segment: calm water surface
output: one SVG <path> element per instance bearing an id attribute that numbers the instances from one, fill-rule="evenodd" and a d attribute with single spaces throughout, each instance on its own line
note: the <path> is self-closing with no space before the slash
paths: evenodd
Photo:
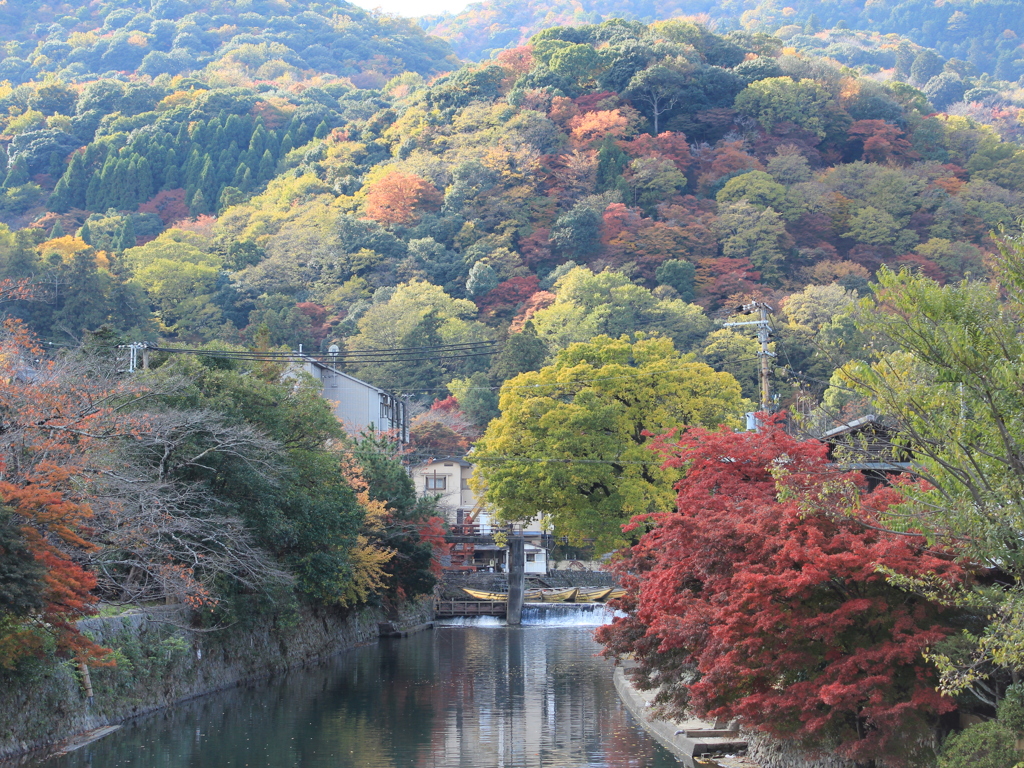
<path id="1" fill-rule="evenodd" d="M 675 768 L 679 764 L 637 726 L 620 702 L 612 684 L 611 664 L 595 655 L 599 648 L 592 638 L 592 626 L 530 626 L 511 628 L 496 626 L 450 626 L 342 654 L 323 667 L 290 673 L 278 681 L 245 687 L 201 698 L 125 725 L 120 731 L 65 757 L 45 761 L 46 768 L 115 768 L 123 765 L 144 768 L 384 768 L 461 768 L 520 767 L 529 768 Z"/>

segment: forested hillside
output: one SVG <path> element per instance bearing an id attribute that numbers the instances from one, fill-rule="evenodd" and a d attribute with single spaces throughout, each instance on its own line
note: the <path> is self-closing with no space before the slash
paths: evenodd
<path id="1" fill-rule="evenodd" d="M 312 79 L 236 77 L 226 84 L 216 68 L 197 76 L 101 77 L 81 84 L 53 79 L 3 87 L 8 160 L 0 204 L 11 227 L 1 232 L 0 278 L 32 280 L 36 296 L 7 305 L 47 341 L 70 340 L 108 323 L 126 338 L 252 344 L 263 327 L 271 344 L 317 350 L 334 344 L 354 350 L 499 341 L 505 349 L 495 357 L 454 355 L 417 368 L 383 363 L 351 366 L 355 374 L 428 404 L 452 393 L 478 428 L 496 414 L 496 390 L 505 379 L 536 367 L 573 342 L 640 331 L 669 335 L 678 349 L 737 376 L 748 398 L 757 390 L 752 336 L 711 324 L 744 297 L 763 297 L 780 309 L 779 365 L 794 374 L 779 386 L 782 398 L 822 392 L 840 358 L 822 353 L 851 340 L 843 314 L 880 265 L 909 266 L 944 282 L 984 273 L 992 230 L 1012 226 L 1024 212 L 1024 158 L 1013 108 L 992 106 L 968 116 L 937 114 L 925 94 L 904 82 L 863 77 L 762 34 L 716 35 L 690 22 L 614 22 L 540 32 L 529 44 L 429 81 L 416 71 L 398 74 L 380 88 L 357 88 L 352 78 L 319 73 Z"/>
<path id="2" fill-rule="evenodd" d="M 1015 81 L 1024 74 L 1024 52 L 1020 47 L 1024 23 L 1018 2 L 994 2 L 934 3 L 917 0 L 894 3 L 860 2 L 807 2 L 803 0 L 782 4 L 761 0 L 725 0 L 716 4 L 698 0 L 676 0 L 667 3 L 623 2 L 616 0 L 557 0 L 548 3 L 488 0 L 473 3 L 460 13 L 424 18 L 420 21 L 429 32 L 449 40 L 460 57 L 477 60 L 489 58 L 496 51 L 525 43 L 533 34 L 553 25 L 579 26 L 621 17 L 646 23 L 687 15 L 702 16 L 722 31 L 740 28 L 752 32 L 805 32 L 812 35 L 822 29 L 867 30 L 889 37 L 887 48 L 891 57 L 903 38 L 909 44 L 935 49 L 943 58 L 964 60 L 979 73 L 984 72 L 1002 80 Z"/>
<path id="3" fill-rule="evenodd" d="M 242 3 L 219 0 L 165 0 L 79 4 L 31 0 L 0 5 L 0 29 L 4 38 L 4 57 L 0 62 L 0 77 L 17 84 L 52 76 L 69 83 L 133 73 L 147 77 L 203 72 L 222 85 L 284 77 L 298 81 L 319 73 L 355 77 L 360 86 L 373 87 L 383 84 L 390 76 L 406 71 L 428 74 L 451 69 L 456 63 L 448 46 L 438 39 L 425 36 L 419 27 L 402 18 L 374 15 L 342 0 L 331 0 L 312 4 L 287 0 L 258 0 Z"/>

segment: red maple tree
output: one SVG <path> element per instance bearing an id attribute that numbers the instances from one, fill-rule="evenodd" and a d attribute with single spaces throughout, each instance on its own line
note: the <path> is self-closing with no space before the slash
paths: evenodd
<path id="1" fill-rule="evenodd" d="M 862 160 L 881 163 L 889 162 L 904 164 L 916 159 L 920 159 L 920 155 L 912 149 L 911 143 L 904 136 L 904 132 L 896 126 L 881 120 L 858 120 L 852 124 L 848 130 L 848 134 L 851 144 L 858 145 L 862 151 Z"/>
<path id="2" fill-rule="evenodd" d="M 843 474 L 827 465 L 825 446 L 813 441 L 799 443 L 774 424 L 755 434 L 691 429 L 679 440 L 667 435 L 655 441 L 668 466 L 683 469 L 675 511 L 634 519 L 631 529 L 653 526 L 614 568 L 629 591 L 621 605 L 629 615 L 598 631 L 608 656 L 632 655 L 638 665 L 636 678 L 642 687 L 660 687 L 662 703 L 674 714 L 688 709 L 699 716 L 733 718 L 776 737 L 797 739 L 857 760 L 885 755 L 887 762 L 898 762 L 900 754 L 918 747 L 939 714 L 953 709 L 955 702 L 936 693 L 934 671 L 923 661 L 921 652 L 950 633 L 942 608 L 889 585 L 879 566 L 907 575 L 933 574 L 951 581 L 965 578 L 963 570 L 942 553 L 929 551 L 920 537 L 889 534 L 871 525 L 874 516 L 898 497 L 890 487 L 864 494 L 859 474 Z M 860 496 L 859 518 L 843 513 Z"/>

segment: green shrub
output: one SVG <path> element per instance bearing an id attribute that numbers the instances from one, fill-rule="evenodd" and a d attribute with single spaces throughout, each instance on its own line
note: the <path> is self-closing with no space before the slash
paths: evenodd
<path id="1" fill-rule="evenodd" d="M 988 721 L 980 724 L 973 725 L 961 732 L 950 736 L 944 742 L 937 768 L 1013 768 L 1024 756 L 1015 750 L 1015 736 L 1006 726 L 997 721 Z"/>

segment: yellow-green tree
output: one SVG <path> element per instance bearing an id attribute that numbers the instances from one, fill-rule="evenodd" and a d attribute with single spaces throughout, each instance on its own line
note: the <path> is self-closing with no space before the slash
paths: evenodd
<path id="1" fill-rule="evenodd" d="M 503 521 L 527 520 L 539 514 L 549 515 L 557 533 L 577 541 L 593 540 L 598 551 L 607 551 L 628 542 L 620 527 L 634 515 L 670 509 L 674 497 L 672 485 L 679 478 L 678 471 L 661 469 L 661 462 L 647 448 L 654 435 L 691 426 L 737 425 L 747 404 L 733 375 L 717 372 L 689 355 L 680 355 L 668 338 L 654 338 L 631 341 L 602 336 L 562 349 L 553 364 L 506 381 L 500 392 L 501 417 L 492 422 L 472 454 L 486 499 Z"/>

